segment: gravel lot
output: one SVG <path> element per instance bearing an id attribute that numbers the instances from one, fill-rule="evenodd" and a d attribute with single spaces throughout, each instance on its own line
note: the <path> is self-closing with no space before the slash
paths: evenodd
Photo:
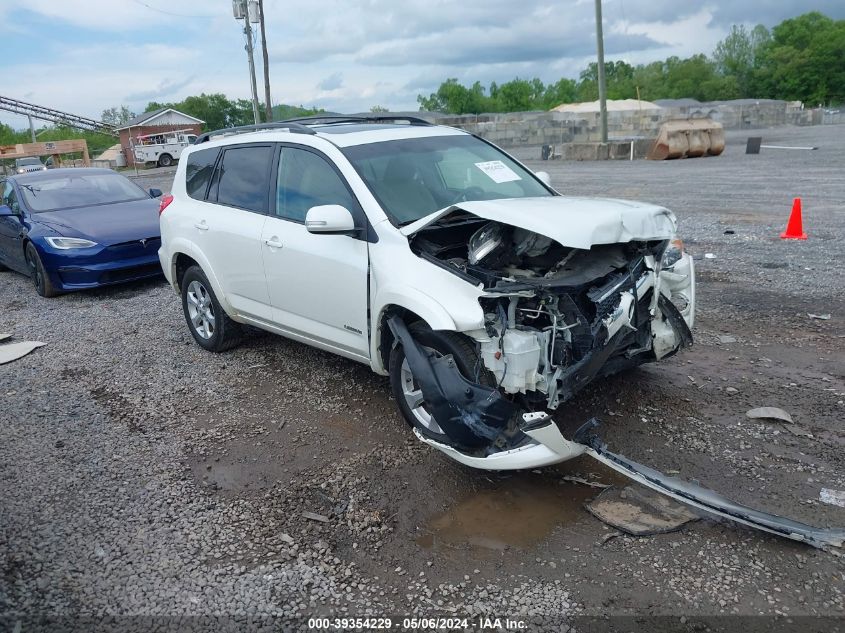
<path id="1" fill-rule="evenodd" d="M 266 628 L 281 621 L 303 628 L 311 615 L 511 616 L 526 619 L 534 628 L 579 629 L 615 622 L 632 631 L 637 620 L 584 620 L 585 616 L 663 616 L 666 629 L 738 628 L 737 620 L 707 620 L 713 616 L 782 615 L 814 631 L 843 627 L 845 568 L 842 557 L 725 523 L 701 520 L 676 533 L 640 538 L 617 534 L 581 508 L 599 490 L 563 479 L 572 475 L 625 485 L 587 457 L 540 471 L 500 474 L 469 471 L 414 441 L 389 399 L 387 382 L 367 367 L 257 331 L 239 349 L 210 356 L 192 342 L 176 294 L 161 280 L 47 299 L 38 298 L 24 277 L 4 271 L 0 275 L 0 329 L 48 344 L 0 372 L 0 630 L 57 629 L 56 618 L 112 618 L 117 630 L 197 626 Z M 845 509 L 819 502 L 820 488 L 845 489 L 843 417 L 845 410 L 845 278 L 842 274 L 845 227 L 845 126 L 765 130 L 764 143 L 822 146 L 815 152 L 764 150 L 760 156 L 744 156 L 745 132 L 732 134 L 722 157 L 669 162 L 531 162 L 532 168 L 549 170 L 556 187 L 565 193 L 643 199 L 672 207 L 698 267 L 696 346 L 677 357 L 595 384 L 556 416 L 567 430 L 594 415 L 603 420 L 602 436 L 615 451 L 726 493 L 741 502 L 818 525 L 845 526 Z M 793 196 L 802 196 L 807 243 L 780 241 Z M 779 405 L 792 414 L 794 426 L 747 419 L 748 408 Z M 141 186 L 169 189 L 171 171 L 141 176 Z M 326 522 L 303 517 L 303 511 L 325 516 Z M 829 320 L 810 319 L 807 313 L 832 315 Z M 810 623 L 798 616 L 830 616 Z"/>

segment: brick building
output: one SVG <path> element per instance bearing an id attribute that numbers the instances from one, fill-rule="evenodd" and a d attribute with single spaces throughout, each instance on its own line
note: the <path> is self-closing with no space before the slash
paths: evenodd
<path id="1" fill-rule="evenodd" d="M 134 165 L 134 157 L 129 139 L 136 139 L 140 136 L 155 133 L 182 130 L 191 130 L 192 133 L 197 134 L 201 132 L 204 121 L 178 111 L 172 108 L 163 108 L 144 113 L 132 119 L 117 129 L 120 136 L 120 143 L 128 166 Z"/>

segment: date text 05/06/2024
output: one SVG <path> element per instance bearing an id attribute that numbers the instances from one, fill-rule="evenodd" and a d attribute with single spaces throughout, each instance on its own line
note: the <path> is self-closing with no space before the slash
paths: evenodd
<path id="1" fill-rule="evenodd" d="M 308 619 L 308 628 L 319 630 L 375 629 L 430 630 L 463 630 L 471 628 L 475 630 L 487 629 L 492 630 L 523 630 L 527 626 L 525 621 L 517 619 L 479 616 L 473 619 L 453 617 L 446 618 L 430 617 L 375 617 L 357 618 L 351 617 L 333 618 L 329 617 L 313 618 Z"/>

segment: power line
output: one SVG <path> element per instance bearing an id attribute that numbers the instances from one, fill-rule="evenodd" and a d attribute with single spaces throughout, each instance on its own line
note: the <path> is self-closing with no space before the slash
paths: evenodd
<path id="1" fill-rule="evenodd" d="M 141 0 L 131 0 L 135 3 L 153 11 L 171 16 L 188 18 L 207 19 L 212 19 L 219 16 L 213 15 L 190 15 L 172 12 L 154 7 Z"/>

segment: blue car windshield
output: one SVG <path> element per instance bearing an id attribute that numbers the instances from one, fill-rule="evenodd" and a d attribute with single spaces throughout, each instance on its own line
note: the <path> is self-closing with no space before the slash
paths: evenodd
<path id="1" fill-rule="evenodd" d="M 149 198 L 145 191 L 121 175 L 107 173 L 85 174 L 81 169 L 79 173 L 57 175 L 50 178 L 41 178 L 28 183 L 19 183 L 27 206 L 34 213 L 42 212 L 140 200 Z"/>
<path id="2" fill-rule="evenodd" d="M 465 201 L 489 200 L 549 196 L 553 195 L 534 175 L 496 148 L 470 135 L 445 135 L 378 142 L 347 147 L 342 150 L 395 225 L 408 224 L 442 208 Z"/>

